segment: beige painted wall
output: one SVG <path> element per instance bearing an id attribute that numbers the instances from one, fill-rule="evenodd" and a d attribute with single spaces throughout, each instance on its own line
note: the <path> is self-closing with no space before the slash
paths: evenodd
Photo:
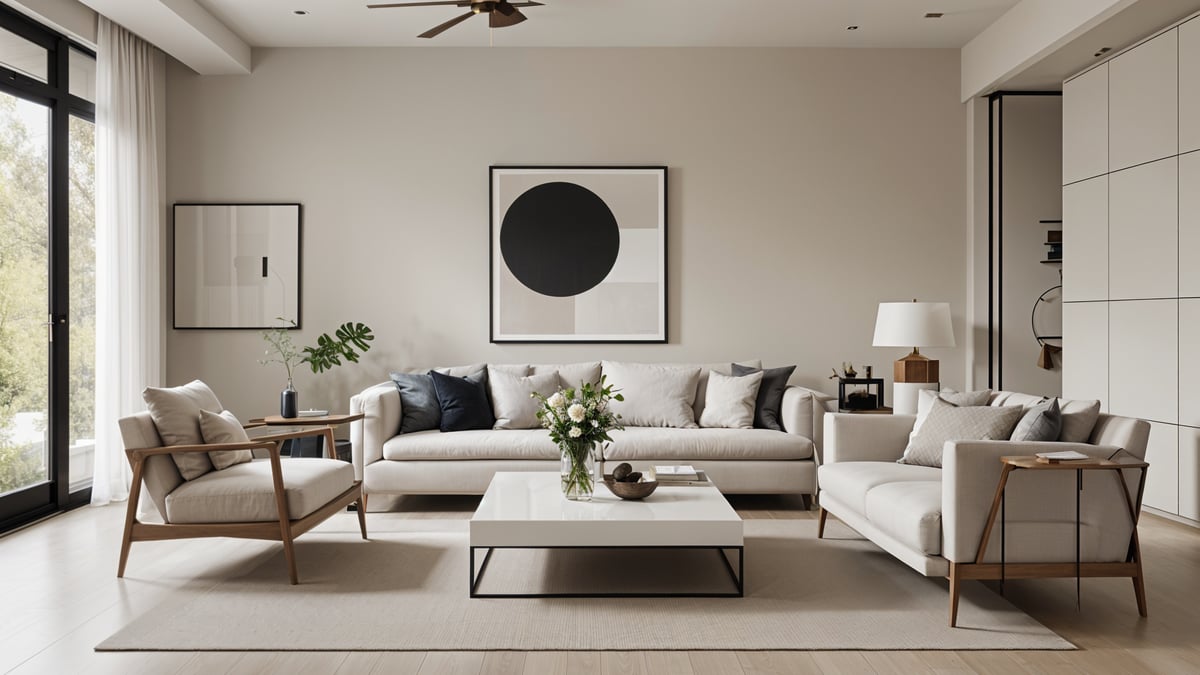
<path id="1" fill-rule="evenodd" d="M 349 319 L 367 322 L 380 338 L 362 363 L 319 376 L 300 376 L 301 405 L 346 410 L 349 395 L 385 378 L 389 368 L 475 361 L 524 362 L 606 358 L 655 361 L 762 359 L 769 366 L 799 364 L 793 381 L 834 391 L 824 376 L 844 359 L 887 373 L 901 350 L 870 347 L 877 302 L 913 298 L 950 301 L 960 348 L 927 351 L 942 361 L 943 383 L 961 387 L 964 379 L 966 133 L 956 50 L 678 49 L 400 49 L 256 49 L 253 75 L 240 77 L 199 76 L 175 62 L 168 83 L 168 189 L 170 201 L 298 201 L 304 204 L 303 343 Z M 664 164 L 669 166 L 669 345 L 493 345 L 488 342 L 488 165 L 501 164 Z M 257 365 L 264 344 L 253 331 L 168 331 L 168 378 L 173 384 L 201 376 L 243 418 L 274 411 L 283 374 Z"/>

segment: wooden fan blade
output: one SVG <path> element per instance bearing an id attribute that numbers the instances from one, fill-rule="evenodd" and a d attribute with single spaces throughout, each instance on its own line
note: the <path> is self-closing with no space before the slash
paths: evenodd
<path id="1" fill-rule="evenodd" d="M 442 1 L 419 2 L 394 3 L 382 4 L 375 4 L 367 5 L 367 8 L 373 9 L 382 8 L 411 7 L 428 6 L 443 6 L 447 5 L 462 6 L 469 6 L 470 2 L 465 2 L 461 0 L 440 0 Z"/>
<path id="2" fill-rule="evenodd" d="M 518 10 L 513 8 L 511 14 L 506 15 L 496 11 L 489 13 L 489 25 L 493 28 L 501 28 L 515 25 L 526 20 L 526 17 Z"/>
<path id="3" fill-rule="evenodd" d="M 474 16 L 475 12 L 468 12 L 443 23 L 421 34 L 417 37 L 424 38 L 432 38 L 452 27 Z"/>
<path id="4" fill-rule="evenodd" d="M 502 0 L 495 5 L 494 12 L 498 12 L 506 16 L 510 16 L 517 11 L 512 5 L 505 0 Z"/>
<path id="5" fill-rule="evenodd" d="M 525 7 L 540 6 L 544 6 L 544 3 L 531 1 L 527 2 L 504 3 L 514 7 Z"/>

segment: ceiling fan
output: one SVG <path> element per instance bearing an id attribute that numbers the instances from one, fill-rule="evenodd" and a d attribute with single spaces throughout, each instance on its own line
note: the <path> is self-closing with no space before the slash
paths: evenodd
<path id="1" fill-rule="evenodd" d="M 444 0 L 442 1 L 395 3 L 367 5 L 369 9 L 386 8 L 430 6 L 446 5 L 471 8 L 468 12 L 443 23 L 419 35 L 422 38 L 431 38 L 477 14 L 488 14 L 490 28 L 501 28 L 515 25 L 527 19 L 517 8 L 522 7 L 542 6 L 544 3 L 532 1 L 512 2 L 505 0 Z"/>

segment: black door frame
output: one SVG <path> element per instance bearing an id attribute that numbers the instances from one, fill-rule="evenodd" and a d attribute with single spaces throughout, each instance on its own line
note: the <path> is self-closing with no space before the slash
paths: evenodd
<path id="1" fill-rule="evenodd" d="M 72 48 L 94 58 L 94 51 L 38 23 L 0 3 L 0 27 L 47 49 L 48 82 L 41 82 L 0 64 L 0 91 L 49 107 L 51 115 L 49 153 L 49 304 L 47 311 L 51 338 L 48 388 L 49 454 L 49 481 L 7 494 L 0 501 L 0 532 L 55 512 L 86 504 L 90 501 L 91 487 L 71 493 L 69 479 L 69 452 L 70 332 L 67 323 L 69 304 L 69 128 L 71 115 L 95 123 L 95 104 L 69 93 L 69 53 Z"/>

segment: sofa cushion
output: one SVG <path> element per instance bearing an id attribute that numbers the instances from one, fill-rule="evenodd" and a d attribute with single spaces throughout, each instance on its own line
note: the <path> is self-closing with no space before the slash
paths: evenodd
<path id="1" fill-rule="evenodd" d="M 944 442 L 958 440 L 1007 440 L 1023 413 L 1023 408 L 1015 406 L 998 407 L 980 406 L 959 407 L 938 397 L 933 402 L 924 425 L 910 440 L 899 463 L 941 467 Z"/>
<path id="2" fill-rule="evenodd" d="M 1072 400 L 1060 399 L 1060 405 L 1062 413 L 1062 426 L 1058 440 L 1062 442 L 1075 442 L 1084 443 L 1088 442 L 1099 416 L 1100 404 L 1099 400 Z"/>
<path id="3" fill-rule="evenodd" d="M 446 433 L 434 430 L 396 436 L 385 442 L 383 446 L 383 457 L 387 460 L 471 460 L 494 459 L 557 459 L 560 453 L 545 429 L 528 430 L 475 430 Z"/>
<path id="4" fill-rule="evenodd" d="M 584 381 L 593 384 L 598 384 L 601 376 L 601 365 L 599 361 L 564 364 L 535 364 L 531 366 L 530 374 L 537 375 L 548 373 L 557 373 L 560 386 L 564 388 L 578 388 Z"/>
<path id="5" fill-rule="evenodd" d="M 249 438 L 245 430 L 237 418 L 229 410 L 216 413 L 201 410 L 199 418 L 200 426 L 205 444 L 249 442 Z M 252 461 L 253 457 L 250 449 L 238 450 L 214 451 L 208 453 L 211 462 L 216 470 L 223 470 L 235 464 Z"/>
<path id="6" fill-rule="evenodd" d="M 613 442 L 605 451 L 605 459 L 625 461 L 642 460 L 790 460 L 807 459 L 813 457 L 813 442 L 804 436 L 762 429 L 677 429 L 632 427 L 611 432 Z"/>
<path id="7" fill-rule="evenodd" d="M 537 375 L 516 376 L 488 366 L 488 385 L 495 422 L 494 429 L 532 429 L 541 427 L 537 414 L 541 406 L 540 401 L 531 395 L 535 393 L 547 397 L 553 394 L 560 386 L 557 370 Z"/>
<path id="8" fill-rule="evenodd" d="M 404 434 L 440 428 L 441 410 L 431 376 L 427 373 L 415 373 L 393 372 L 389 375 L 397 388 L 401 402 L 401 421 L 398 433 Z"/>
<path id="9" fill-rule="evenodd" d="M 797 366 L 791 366 L 768 369 L 749 367 L 735 363 L 731 367 L 732 374 L 736 376 L 744 376 L 757 372 L 763 372 L 763 380 L 758 390 L 755 406 L 754 421 L 753 427 L 784 431 L 781 416 L 782 399 L 789 379 Z"/>
<path id="10" fill-rule="evenodd" d="M 611 411 L 621 416 L 622 423 L 627 426 L 692 428 L 696 426 L 694 403 L 701 369 L 697 367 L 668 366 L 653 364 L 604 361 L 601 367 L 607 383 L 624 396 L 623 402 L 613 399 L 609 405 Z"/>
<path id="11" fill-rule="evenodd" d="M 436 371 L 430 371 L 441 414 L 440 430 L 444 432 L 453 432 L 471 430 L 491 429 L 495 421 L 487 391 L 487 368 L 481 368 L 470 375 L 461 377 L 446 375 Z"/>
<path id="12" fill-rule="evenodd" d="M 185 385 L 167 388 L 147 387 L 143 390 L 142 395 L 161 438 L 166 445 L 182 445 L 203 444 L 204 440 L 200 425 L 200 411 L 220 412 L 223 408 L 212 390 L 203 381 L 195 380 Z M 184 480 L 192 480 L 212 470 L 213 467 L 207 453 L 178 453 L 171 456 Z"/>
<path id="13" fill-rule="evenodd" d="M 863 461 L 861 462 L 839 462 L 820 466 L 818 470 L 818 482 L 821 490 L 829 492 L 836 496 L 837 500 L 853 509 L 861 515 L 866 516 L 867 494 L 876 487 L 892 483 L 906 483 L 941 482 L 942 470 L 937 468 L 878 461 Z"/>
<path id="14" fill-rule="evenodd" d="M 870 489 L 865 496 L 865 515 L 872 523 L 899 541 L 928 555 L 940 555 L 942 538 L 941 514 L 942 502 L 942 484 L 940 480 L 910 481 L 885 483 Z"/>
<path id="15" fill-rule="evenodd" d="M 1062 424 L 1062 415 L 1057 399 L 1051 399 L 1026 410 L 1009 439 L 1020 442 L 1054 442 L 1058 440 Z"/>
<path id="16" fill-rule="evenodd" d="M 166 516 L 169 523 L 202 523 L 278 521 L 278 513 L 274 494 L 270 460 L 261 459 L 235 465 L 221 471 L 214 471 L 180 485 L 166 497 Z M 354 471 L 351 464 L 337 460 L 321 458 L 289 458 L 281 461 L 282 475 L 287 501 L 289 519 L 295 520 L 314 512 L 351 487 L 354 481 Z"/>
<path id="17" fill-rule="evenodd" d="M 719 428 L 753 428 L 755 419 L 755 405 L 763 377 L 762 370 L 736 377 L 722 374 L 715 371 L 710 371 L 706 391 L 706 404 L 699 420 L 700 427 Z"/>

